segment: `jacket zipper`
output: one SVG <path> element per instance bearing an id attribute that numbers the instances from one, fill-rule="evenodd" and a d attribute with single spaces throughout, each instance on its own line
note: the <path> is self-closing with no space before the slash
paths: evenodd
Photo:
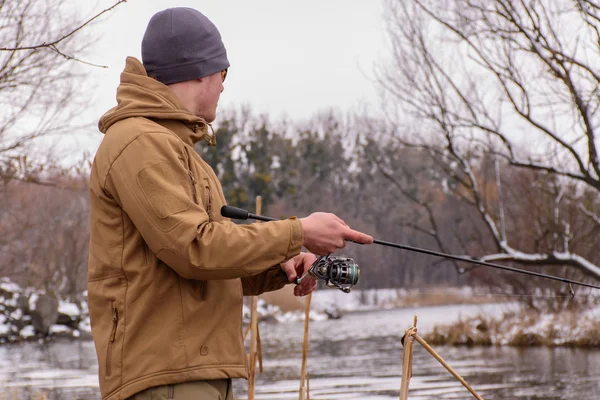
<path id="1" fill-rule="evenodd" d="M 197 200 L 196 191 L 196 180 L 191 171 L 192 170 L 188 170 L 188 172 L 191 182 L 192 195 L 194 203 L 197 204 L 198 204 Z"/>
<path id="2" fill-rule="evenodd" d="M 144 243 L 144 247 L 145 259 L 147 265 L 151 266 L 152 264 L 152 254 L 150 249 L 147 243 Z"/>
<path id="3" fill-rule="evenodd" d="M 205 187 L 205 197 L 206 211 L 209 217 L 209 220 L 212 220 L 211 213 L 211 203 L 210 188 L 207 184 Z"/>
<path id="4" fill-rule="evenodd" d="M 192 172 L 191 165 L 188 158 L 188 174 L 190 178 L 192 191 L 192 195 L 194 203 L 198 205 L 198 200 L 196 191 L 196 187 L 197 181 Z M 206 211 L 209 217 L 209 221 L 212 221 L 211 210 L 211 205 L 210 188 L 207 184 L 204 189 L 205 189 L 205 201 Z"/>
<path id="5" fill-rule="evenodd" d="M 115 339 L 118 322 L 118 311 L 114 303 L 112 305 L 112 317 L 113 325 L 108 345 L 107 355 L 106 368 L 106 375 L 107 377 L 111 376 L 111 366 L 112 346 Z"/>

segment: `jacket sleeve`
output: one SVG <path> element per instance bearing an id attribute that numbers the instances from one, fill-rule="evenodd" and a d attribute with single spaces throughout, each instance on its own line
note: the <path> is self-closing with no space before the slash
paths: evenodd
<path id="1" fill-rule="evenodd" d="M 267 292 L 279 290 L 285 286 L 285 285 L 290 283 L 285 273 L 278 264 L 261 273 L 253 276 L 242 278 L 243 296 L 255 296 Z"/>
<path id="2" fill-rule="evenodd" d="M 201 280 L 241 278 L 259 274 L 300 253 L 303 237 L 301 222 L 296 218 L 260 224 L 237 225 L 229 221 L 211 222 L 205 209 L 194 201 L 195 191 L 187 165 L 187 155 L 182 142 L 177 138 L 165 133 L 145 133 L 134 140 L 116 157 L 106 177 L 104 188 L 121 205 L 148 245 L 158 258 L 172 268 L 184 278 Z"/>

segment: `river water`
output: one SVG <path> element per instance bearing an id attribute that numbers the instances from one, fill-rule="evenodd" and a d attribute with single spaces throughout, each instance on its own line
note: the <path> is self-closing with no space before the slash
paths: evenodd
<path id="1" fill-rule="evenodd" d="M 311 399 L 398 399 L 402 359 L 401 337 L 417 313 L 419 332 L 424 333 L 437 323 L 445 323 L 476 314 L 501 314 L 507 307 L 497 304 L 385 310 L 347 314 L 341 320 L 311 321 L 308 366 Z M 461 347 L 435 346 L 435 350 L 486 399 L 528 399 L 567 400 L 600 399 L 600 350 L 563 348 Z M 100 400 L 97 385 L 97 368 L 93 344 L 88 341 L 32 343 L 0 346 L 0 400 L 44 399 L 53 400 Z M 256 399 L 297 399 L 301 364 L 303 321 L 277 324 L 261 323 L 264 373 L 258 376 Z M 413 361 L 413 374 L 410 384 L 409 399 L 468 399 L 473 398 L 438 362 L 416 343 Z M 246 399 L 246 380 L 234 383 L 236 399 Z"/>

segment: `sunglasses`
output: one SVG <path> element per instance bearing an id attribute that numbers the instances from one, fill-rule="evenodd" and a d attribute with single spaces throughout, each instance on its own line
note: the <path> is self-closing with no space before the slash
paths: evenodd
<path id="1" fill-rule="evenodd" d="M 227 68 L 221 71 L 222 81 L 224 82 L 226 78 L 228 70 Z"/>

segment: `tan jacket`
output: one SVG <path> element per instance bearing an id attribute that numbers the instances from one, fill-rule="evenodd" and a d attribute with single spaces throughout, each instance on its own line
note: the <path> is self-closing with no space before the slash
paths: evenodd
<path id="1" fill-rule="evenodd" d="M 93 336 L 99 363 L 100 387 L 103 399 L 123 399 L 149 387 L 195 380 L 247 377 L 246 359 L 242 339 L 242 296 L 281 288 L 288 282 L 278 264 L 300 253 L 303 236 L 301 224 L 296 218 L 260 224 L 237 225 L 220 216 L 220 207 L 226 204 L 221 186 L 214 172 L 193 149 L 194 142 L 207 137 L 207 123 L 187 111 L 166 86 L 148 77 L 138 59 L 128 58 L 117 92 L 118 105 L 101 118 L 99 128 L 105 135 L 95 157 L 90 178 L 91 222 L 88 286 L 89 306 Z"/>

